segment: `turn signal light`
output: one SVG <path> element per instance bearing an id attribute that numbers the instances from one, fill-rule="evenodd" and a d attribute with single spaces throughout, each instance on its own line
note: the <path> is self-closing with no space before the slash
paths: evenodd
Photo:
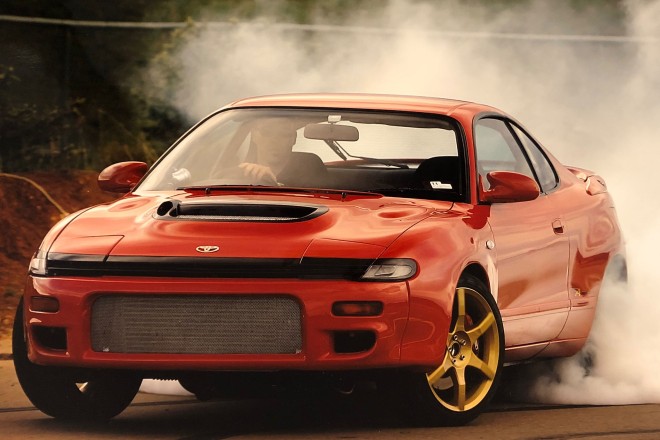
<path id="1" fill-rule="evenodd" d="M 59 311 L 59 302 L 56 298 L 52 297 L 38 296 L 34 296 L 30 298 L 30 311 L 36 312 L 55 313 Z"/>
<path id="2" fill-rule="evenodd" d="M 382 314 L 383 308 L 382 302 L 374 301 L 345 301 L 341 302 L 335 302 L 332 307 L 332 313 L 337 316 L 376 316 Z"/>
<path id="3" fill-rule="evenodd" d="M 374 281 L 402 281 L 413 277 L 417 272 L 418 268 L 416 262 L 411 259 L 377 259 L 367 270 L 362 276 L 361 280 Z"/>
<path id="4" fill-rule="evenodd" d="M 46 253 L 39 250 L 35 253 L 30 262 L 29 269 L 30 274 L 35 275 L 46 275 L 47 271 L 46 266 Z"/>

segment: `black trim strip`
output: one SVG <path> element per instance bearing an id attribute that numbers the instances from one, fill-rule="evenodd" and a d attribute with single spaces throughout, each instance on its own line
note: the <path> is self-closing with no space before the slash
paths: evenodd
<path id="1" fill-rule="evenodd" d="M 238 258 L 178 257 L 118 256 L 105 256 L 49 253 L 47 263 L 47 276 L 82 276 L 89 277 L 112 276 L 157 277 L 216 278 L 287 278 L 310 279 L 337 279 L 356 280 L 360 278 L 374 261 L 374 259 L 340 258 L 305 258 L 301 259 L 285 258 Z"/>

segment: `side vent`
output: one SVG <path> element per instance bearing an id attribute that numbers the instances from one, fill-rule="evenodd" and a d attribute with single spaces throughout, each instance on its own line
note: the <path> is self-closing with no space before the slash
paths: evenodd
<path id="1" fill-rule="evenodd" d="M 306 221 L 318 217 L 329 210 L 324 206 L 300 204 L 293 205 L 289 204 L 263 203 L 198 203 L 192 202 L 184 203 L 175 200 L 163 202 L 157 209 L 155 218 L 165 220 L 193 220 L 235 222 L 289 222 Z"/>

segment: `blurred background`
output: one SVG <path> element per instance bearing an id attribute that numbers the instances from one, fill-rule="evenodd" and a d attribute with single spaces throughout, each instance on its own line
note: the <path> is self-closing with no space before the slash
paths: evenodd
<path id="1" fill-rule="evenodd" d="M 0 171 L 11 172 L 44 169 L 98 169 L 120 160 L 152 161 L 196 120 L 232 100 L 248 95 L 308 91 L 360 91 L 430 95 L 481 101 L 521 113 L 551 105 L 553 115 L 593 101 L 593 91 L 609 100 L 609 84 L 625 82 L 631 62 L 644 42 L 631 40 L 632 2 L 621 0 L 559 0 L 549 1 L 503 0 L 145 0 L 4 0 L 0 8 Z M 573 115 L 554 121 L 568 130 L 590 132 L 589 128 L 567 123 Z M 606 60 L 617 60 L 602 72 Z M 589 111 L 605 112 L 590 105 Z"/>

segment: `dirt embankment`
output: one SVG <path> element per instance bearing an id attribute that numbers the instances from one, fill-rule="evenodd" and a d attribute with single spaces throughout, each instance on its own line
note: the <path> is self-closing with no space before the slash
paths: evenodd
<path id="1" fill-rule="evenodd" d="M 96 181 L 98 173 L 91 171 L 20 173 L 13 175 L 0 175 L 0 206 L 2 214 L 0 216 L 0 337 L 6 337 L 12 325 L 16 306 L 22 293 L 29 261 L 46 233 L 62 216 L 61 210 L 71 213 L 83 208 L 117 198 L 117 195 L 103 192 L 98 188 Z M 34 182 L 50 196 L 51 200 L 30 181 Z"/>

